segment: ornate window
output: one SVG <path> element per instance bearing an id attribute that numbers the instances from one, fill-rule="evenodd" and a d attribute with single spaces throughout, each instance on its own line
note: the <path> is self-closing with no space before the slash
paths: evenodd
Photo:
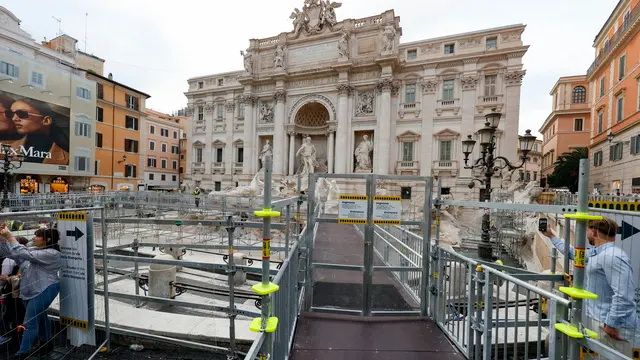
<path id="1" fill-rule="evenodd" d="M 454 88 L 455 80 L 453 79 L 448 79 L 443 81 L 443 90 L 442 99 L 445 100 L 453 100 L 454 98 Z"/>
<path id="2" fill-rule="evenodd" d="M 585 87 L 581 86 L 577 86 L 573 89 L 572 98 L 572 103 L 577 104 L 587 103 L 586 102 L 586 91 Z"/>

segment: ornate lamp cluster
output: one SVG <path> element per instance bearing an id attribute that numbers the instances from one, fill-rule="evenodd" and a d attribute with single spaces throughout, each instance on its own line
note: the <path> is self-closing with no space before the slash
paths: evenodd
<path id="1" fill-rule="evenodd" d="M 520 146 L 520 150 L 522 153 L 520 165 L 513 165 L 508 159 L 502 156 L 493 156 L 496 149 L 496 139 L 495 134 L 500 122 L 502 114 L 493 109 L 492 112 L 485 116 L 486 120 L 485 126 L 478 131 L 480 140 L 481 152 L 480 157 L 474 161 L 469 166 L 469 157 L 473 150 L 476 142 L 470 134 L 462 143 L 462 149 L 464 156 L 465 169 L 469 169 L 484 168 L 484 180 L 474 179 L 484 184 L 485 188 L 483 201 L 490 201 L 491 197 L 491 179 L 495 172 L 507 168 L 511 170 L 522 168 L 528 159 L 528 154 L 533 148 L 536 138 L 535 136 L 531 135 L 531 130 L 526 130 L 525 135 L 518 137 Z M 481 260 L 491 261 L 493 257 L 493 250 L 490 241 L 490 212 L 486 209 L 482 220 L 482 233 L 481 238 L 482 242 L 478 246 L 478 255 Z M 468 187 L 473 188 L 474 184 L 473 179 Z"/>

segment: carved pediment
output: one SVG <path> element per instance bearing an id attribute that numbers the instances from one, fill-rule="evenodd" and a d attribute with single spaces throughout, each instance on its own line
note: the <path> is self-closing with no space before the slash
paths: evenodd
<path id="1" fill-rule="evenodd" d="M 204 147 L 205 145 L 204 143 L 198 140 L 196 140 L 193 144 L 194 147 Z"/>
<path id="2" fill-rule="evenodd" d="M 237 140 L 233 142 L 234 147 L 243 147 L 244 144 L 242 139 L 237 139 Z"/>
<path id="3" fill-rule="evenodd" d="M 448 128 L 446 128 L 434 134 L 433 136 L 439 138 L 456 138 L 460 136 L 460 133 Z"/>
<path id="4" fill-rule="evenodd" d="M 226 143 L 220 140 L 215 140 L 212 144 L 214 148 L 224 147 L 226 144 Z"/>
<path id="5" fill-rule="evenodd" d="M 408 130 L 397 136 L 397 138 L 401 141 L 417 141 L 420 137 L 421 135 L 417 133 L 410 130 Z"/>

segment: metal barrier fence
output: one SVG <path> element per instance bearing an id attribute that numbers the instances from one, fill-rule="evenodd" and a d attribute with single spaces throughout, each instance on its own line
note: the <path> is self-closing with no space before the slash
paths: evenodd
<path id="1" fill-rule="evenodd" d="M 594 355 L 609 359 L 630 359 L 633 338 L 628 339 L 628 349 L 622 349 L 623 342 L 612 341 L 593 320 L 582 314 L 585 303 L 598 297 L 590 292 L 596 289 L 591 279 L 591 285 L 585 285 L 585 266 L 590 263 L 584 251 L 587 235 L 587 221 L 600 219 L 598 215 L 588 214 L 589 201 L 587 194 L 589 166 L 587 159 L 581 162 L 577 204 L 541 205 L 534 204 L 486 203 L 441 200 L 438 193 L 435 202 L 436 218 L 439 219 L 441 206 L 461 206 L 482 209 L 496 213 L 502 210 L 561 215 L 568 219 L 575 219 L 576 239 L 575 249 L 566 241 L 561 251 L 566 254 L 575 253 L 576 261 L 572 269 L 572 281 L 565 275 L 555 275 L 556 251 L 552 252 L 552 275 L 545 275 L 466 258 L 440 244 L 439 227 L 436 225 L 435 250 L 431 255 L 436 264 L 436 270 L 431 275 L 434 286 L 431 290 L 433 311 L 437 323 L 468 358 L 481 359 L 501 358 L 510 359 L 548 358 L 553 359 L 586 359 Z M 532 280 L 551 289 L 547 291 L 530 283 Z M 569 272 L 569 260 L 565 257 L 565 271 Z M 628 224 L 626 233 L 633 233 Z M 557 289 L 554 285 L 564 285 Z"/>
<path id="2" fill-rule="evenodd" d="M 105 206 L 110 217 L 139 215 L 158 216 L 169 210 L 181 213 L 188 212 L 204 212 L 219 211 L 224 213 L 229 211 L 250 212 L 261 205 L 262 197 L 253 197 L 218 194 L 202 194 L 197 197 L 188 193 L 169 193 L 150 191 L 129 192 L 125 191 L 115 191 L 111 192 L 83 192 L 36 194 L 9 194 L 9 208 L 13 211 L 28 211 L 61 209 L 75 207 Z"/>
<path id="3" fill-rule="evenodd" d="M 24 212 L 0 213 L 0 221 L 27 219 L 45 220 L 50 223 L 51 215 L 58 216 L 57 228 L 50 231 L 59 232 L 60 280 L 56 282 L 44 276 L 40 277 L 32 271 L 36 267 L 50 270 L 58 264 L 52 254 L 43 255 L 32 247 L 20 251 L 14 250 L 1 252 L 0 257 L 6 257 L 14 262 L 3 261 L 3 265 L 19 267 L 18 273 L 14 271 L 7 281 L 11 282 L 13 292 L 3 292 L 0 297 L 0 336 L 9 341 L 0 345 L 0 357 L 9 358 L 30 338 L 35 341 L 30 349 L 19 349 L 32 351 L 31 358 L 55 352 L 57 356 L 92 359 L 104 346 L 108 346 L 110 329 L 108 303 L 95 303 L 94 290 L 96 281 L 101 276 L 96 276 L 94 270 L 94 237 L 92 217 L 81 215 L 105 210 L 99 207 L 86 207 L 61 210 L 44 210 Z M 47 288 L 29 299 L 28 305 L 17 295 L 22 295 L 20 287 L 34 289 Z M 28 331 L 38 331 L 31 338 Z M 49 319 L 60 320 L 48 325 Z M 9 239 L 2 239 L 0 242 L 5 243 Z M 104 331 L 95 331 L 100 326 Z M 43 284 L 38 283 L 42 281 L 51 281 Z M 50 309 L 48 301 L 52 301 Z M 14 233 L 16 240 L 18 235 Z"/>

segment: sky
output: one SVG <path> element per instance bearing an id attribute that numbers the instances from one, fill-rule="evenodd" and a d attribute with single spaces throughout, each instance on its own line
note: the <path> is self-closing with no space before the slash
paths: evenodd
<path id="1" fill-rule="evenodd" d="M 115 80 L 151 95 L 146 107 L 169 113 L 186 106 L 187 78 L 243 69 L 240 51 L 248 47 L 249 39 L 270 37 L 293 29 L 289 16 L 293 9 L 302 7 L 304 0 L 238 0 L 234 1 L 210 0 L 183 0 L 175 2 L 152 0 L 4 0 L 2 4 L 22 21 L 21 27 L 38 41 L 55 37 L 59 30 L 58 18 L 63 32 L 79 40 L 79 49 L 106 59 L 105 74 L 112 73 Z M 432 0 L 342 0 L 342 7 L 336 10 L 338 20 L 372 16 L 393 8 L 403 30 L 401 43 L 519 23 L 527 25 L 522 40 L 530 47 L 523 60 L 527 73 L 522 86 L 520 116 L 520 132 L 530 128 L 535 134 L 551 111 L 550 90 L 560 76 L 584 74 L 594 58 L 593 40 L 619 0 L 539 0 L 535 1 L 513 0 L 457 0 L 453 6 L 452 1 Z"/>

